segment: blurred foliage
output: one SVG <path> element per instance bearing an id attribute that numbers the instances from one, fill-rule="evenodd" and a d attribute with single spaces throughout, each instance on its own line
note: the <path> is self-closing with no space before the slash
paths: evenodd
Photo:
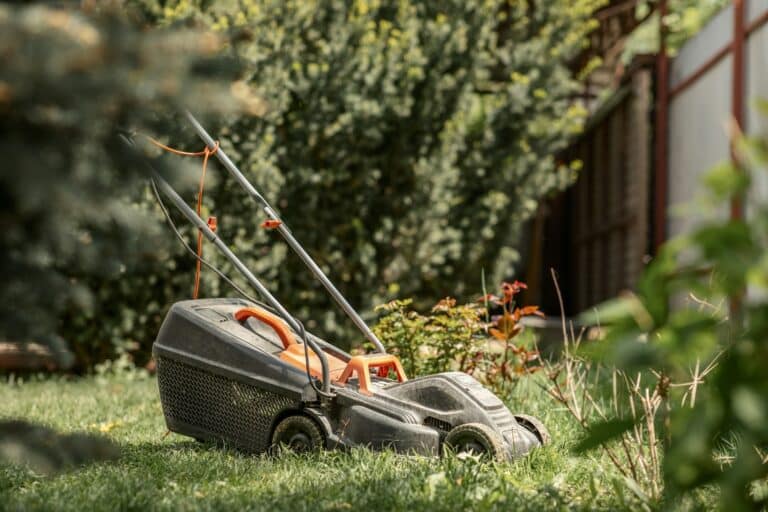
<path id="1" fill-rule="evenodd" d="M 229 121 L 219 132 L 223 146 L 293 225 L 298 237 L 356 305 L 366 309 L 400 294 L 412 295 L 420 306 L 430 297 L 467 292 L 484 266 L 500 279 L 513 271 L 519 226 L 535 209 L 537 199 L 570 183 L 576 171 L 551 159 L 581 127 L 586 112 L 571 103 L 576 84 L 565 63 L 580 50 L 593 24 L 589 16 L 602 0 L 513 3 L 472 1 L 430 6 L 415 2 L 192 2 L 127 0 L 140 14 L 121 12 L 122 2 L 83 2 L 83 9 L 0 5 L 0 50 L 5 57 L 0 76 L 0 144 L 8 156 L 1 174 L 3 199 L 2 267 L 8 276 L 1 297 L 10 307 L 0 316 L 0 339 L 41 340 L 56 348 L 69 341 L 81 369 L 130 351 L 143 364 L 168 303 L 188 296 L 194 262 L 159 228 L 160 217 L 141 182 L 137 166 L 114 135 L 119 127 L 149 133 L 183 149 L 198 150 L 202 145 L 174 116 L 185 107 Z M 317 333 L 338 336 L 346 332 L 333 305 L 282 243 L 253 228 L 262 220 L 236 185 L 225 178 L 207 192 L 204 217 L 215 208 L 223 238 L 233 244 L 259 276 Z M 232 63 L 221 52 L 218 38 L 200 27 L 214 28 L 247 70 L 246 80 L 230 83 Z M 190 183 L 199 176 L 198 162 L 165 156 L 157 164 L 181 169 Z M 204 274 L 204 295 L 232 294 L 209 272 Z M 232 274 L 232 268 L 215 255 L 205 254 Z M 184 196 L 195 199 L 190 186 Z"/>
<path id="2" fill-rule="evenodd" d="M 531 365 L 540 357 L 531 338 L 519 336 L 523 331 L 522 317 L 535 314 L 541 316 L 536 306 L 515 307 L 514 296 L 526 286 L 518 281 L 502 285 L 503 296 L 499 297 L 488 295 L 473 303 L 458 306 L 454 298 L 446 298 L 438 302 L 425 316 L 412 309 L 413 300 L 394 300 L 375 309 L 384 313 L 373 330 L 390 352 L 399 357 L 407 374 L 411 377 L 449 371 L 462 371 L 472 375 L 496 393 L 505 396 L 522 376 L 536 371 L 539 367 Z"/>
<path id="3" fill-rule="evenodd" d="M 466 0 L 435 3 L 371 0 L 310 2 L 275 0 L 221 1 L 131 0 L 160 25 L 205 24 L 231 37 L 231 50 L 243 59 L 250 73 L 234 90 L 239 94 L 253 93 L 264 101 L 251 102 L 246 115 L 232 117 L 219 134 L 223 148 L 276 207 L 296 235 L 353 304 L 371 316 L 372 306 L 399 296 L 413 297 L 417 306 L 426 308 L 432 297 L 468 293 L 478 282 L 481 268 L 492 269 L 491 277 L 499 282 L 514 271 L 520 226 L 535 211 L 538 199 L 571 183 L 576 171 L 551 158 L 581 129 L 586 112 L 572 102 L 578 87 L 566 64 L 585 45 L 585 35 L 595 26 L 589 15 L 603 0 L 539 0 L 528 2 Z M 264 219 L 231 179 L 224 178 L 206 196 L 207 207 L 215 209 L 222 238 L 234 243 L 246 262 L 312 331 L 345 344 L 344 335 L 349 333 L 334 305 L 277 236 L 255 228 Z M 210 272 L 204 274 L 202 291 L 208 297 L 229 293 Z"/>
<path id="4" fill-rule="evenodd" d="M 609 327 L 604 343 L 592 344 L 591 351 L 626 371 L 650 372 L 655 376 L 660 397 L 667 402 L 668 411 L 662 426 L 668 433 L 663 461 L 666 492 L 671 496 L 713 483 L 720 486 L 722 508 L 745 510 L 766 505 L 766 495 L 757 493 L 758 480 L 768 477 L 768 373 L 764 370 L 768 357 L 768 202 L 755 194 L 750 197 L 746 219 L 727 219 L 715 214 L 690 234 L 667 242 L 643 275 L 636 293 L 600 309 L 600 321 Z M 723 212 L 722 204 L 733 198 L 745 198 L 756 173 L 768 170 L 768 140 L 736 136 L 736 149 L 739 165 L 723 164 L 711 170 L 703 179 L 708 194 L 697 212 Z M 683 382 L 691 372 L 696 377 L 704 367 L 712 367 L 706 385 L 698 386 L 698 397 L 693 408 L 674 407 L 669 398 L 676 393 L 688 392 L 688 388 L 673 389 L 669 382 Z M 768 116 L 768 103 L 761 106 Z M 608 442 L 607 438 L 598 436 L 597 441 Z"/>
<path id="5" fill-rule="evenodd" d="M 227 114 L 235 105 L 222 78 L 233 76 L 218 56 L 221 45 L 218 36 L 183 30 L 143 30 L 118 6 L 76 10 L 37 5 L 13 6 L 0 4 L 0 150 L 5 158 L 0 170 L 0 268 L 4 277 L 0 295 L 0 338 L 19 341 L 42 340 L 65 354 L 61 336 L 73 347 L 84 365 L 119 353 L 122 344 L 153 337 L 162 311 L 177 292 L 169 276 L 175 262 L 161 240 L 143 199 L 142 171 L 116 136 L 119 128 L 170 133 L 169 118 L 186 105 L 205 103 L 204 113 Z M 63 367 L 72 362 L 71 355 L 60 360 Z"/>
<path id="6" fill-rule="evenodd" d="M 706 23 L 721 9 L 728 4 L 730 0 L 668 0 L 668 13 L 664 20 L 667 32 L 667 43 L 668 49 L 673 56 L 680 49 L 685 42 L 701 30 Z M 630 62 L 635 55 L 659 52 L 659 18 L 658 13 L 654 13 L 628 37 L 621 59 L 626 63 Z M 651 2 L 641 0 L 636 7 L 636 16 L 640 19 L 645 18 L 652 7 Z"/>
<path id="7" fill-rule="evenodd" d="M 118 459 L 120 452 L 118 446 L 113 442 L 102 436 L 83 433 L 60 434 L 50 428 L 20 420 L 1 420 L 0 425 L 0 463 L 22 465 L 39 474 L 50 474 L 92 462 Z"/>

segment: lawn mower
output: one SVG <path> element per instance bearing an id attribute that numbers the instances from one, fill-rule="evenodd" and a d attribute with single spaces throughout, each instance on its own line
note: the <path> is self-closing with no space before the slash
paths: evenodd
<path id="1" fill-rule="evenodd" d="M 448 372 L 408 379 L 398 358 L 386 352 L 385 347 L 296 239 L 281 218 L 194 117 L 187 112 L 187 118 L 207 147 L 206 158 L 213 154 L 267 216 L 263 226 L 277 231 L 376 350 L 367 355 L 353 355 L 310 333 L 283 306 L 217 235 L 210 221 L 205 222 L 146 160 L 154 189 L 167 219 L 178 236 L 182 238 L 160 197 L 164 195 L 199 232 L 224 255 L 263 299 L 257 300 L 238 288 L 243 298 L 219 298 L 186 300 L 172 304 L 153 346 L 162 406 L 168 430 L 200 440 L 223 444 L 249 452 L 266 452 L 282 446 L 298 452 L 359 446 L 426 455 L 469 453 L 499 461 L 517 459 L 549 441 L 549 434 L 540 421 L 527 415 L 513 415 L 502 401 L 471 376 L 460 372 Z M 196 258 L 231 283 L 227 276 L 203 259 L 198 251 Z M 124 137 L 127 144 L 133 146 L 134 141 Z"/>

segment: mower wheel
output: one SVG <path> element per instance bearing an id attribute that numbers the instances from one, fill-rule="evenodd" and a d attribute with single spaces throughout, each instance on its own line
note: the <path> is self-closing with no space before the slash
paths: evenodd
<path id="1" fill-rule="evenodd" d="M 502 461 L 506 460 L 506 452 L 503 441 L 499 435 L 489 427 L 483 424 L 477 423 L 466 423 L 458 426 L 452 429 L 447 435 L 443 444 L 444 452 L 449 451 L 457 455 L 463 453 L 475 455 L 479 455 L 495 461 Z"/>
<path id="2" fill-rule="evenodd" d="M 517 422 L 527 430 L 533 433 L 538 439 L 542 446 L 550 444 L 551 436 L 548 430 L 542 422 L 536 418 L 532 416 L 522 414 L 514 415 Z"/>
<path id="3" fill-rule="evenodd" d="M 293 415 L 285 418 L 278 423 L 273 432 L 271 441 L 273 449 L 278 454 L 284 447 L 291 451 L 298 453 L 312 452 L 317 451 L 324 447 L 324 437 L 320 428 L 312 419 L 302 415 Z"/>

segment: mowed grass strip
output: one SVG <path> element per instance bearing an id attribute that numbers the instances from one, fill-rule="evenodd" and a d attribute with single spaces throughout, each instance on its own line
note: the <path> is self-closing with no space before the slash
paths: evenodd
<path id="1" fill-rule="evenodd" d="M 135 371 L 114 375 L 72 380 L 52 379 L 0 384 L 0 418 L 22 418 L 66 432 L 81 431 L 104 434 L 121 445 L 122 454 L 118 461 L 98 463 L 50 476 L 40 476 L 20 467 L 0 466 L 0 510 L 271 510 L 296 512 L 304 510 L 555 510 L 635 509 L 642 504 L 628 491 L 616 491 L 617 473 L 598 451 L 581 457 L 570 452 L 582 432 L 566 412 L 558 408 L 533 381 L 522 382 L 508 400 L 512 410 L 540 416 L 552 433 L 553 443 L 516 462 L 501 464 L 488 464 L 451 457 L 440 459 L 371 451 L 361 448 L 346 452 L 325 452 L 313 455 L 255 456 L 200 443 L 175 434 L 167 435 L 155 380 Z M 704 506 L 699 501 L 688 506 Z"/>

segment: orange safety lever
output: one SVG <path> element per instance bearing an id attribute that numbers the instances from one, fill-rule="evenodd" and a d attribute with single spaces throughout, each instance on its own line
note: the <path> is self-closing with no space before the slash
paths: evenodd
<path id="1" fill-rule="evenodd" d="M 340 385 L 345 385 L 354 373 L 358 379 L 358 389 L 363 394 L 372 395 L 371 376 L 371 370 L 376 370 L 378 377 L 384 377 L 388 375 L 390 371 L 395 372 L 398 382 L 405 382 L 407 379 L 403 368 L 398 358 L 390 354 L 372 354 L 368 355 L 355 356 L 350 359 L 340 377 L 336 383 Z"/>

